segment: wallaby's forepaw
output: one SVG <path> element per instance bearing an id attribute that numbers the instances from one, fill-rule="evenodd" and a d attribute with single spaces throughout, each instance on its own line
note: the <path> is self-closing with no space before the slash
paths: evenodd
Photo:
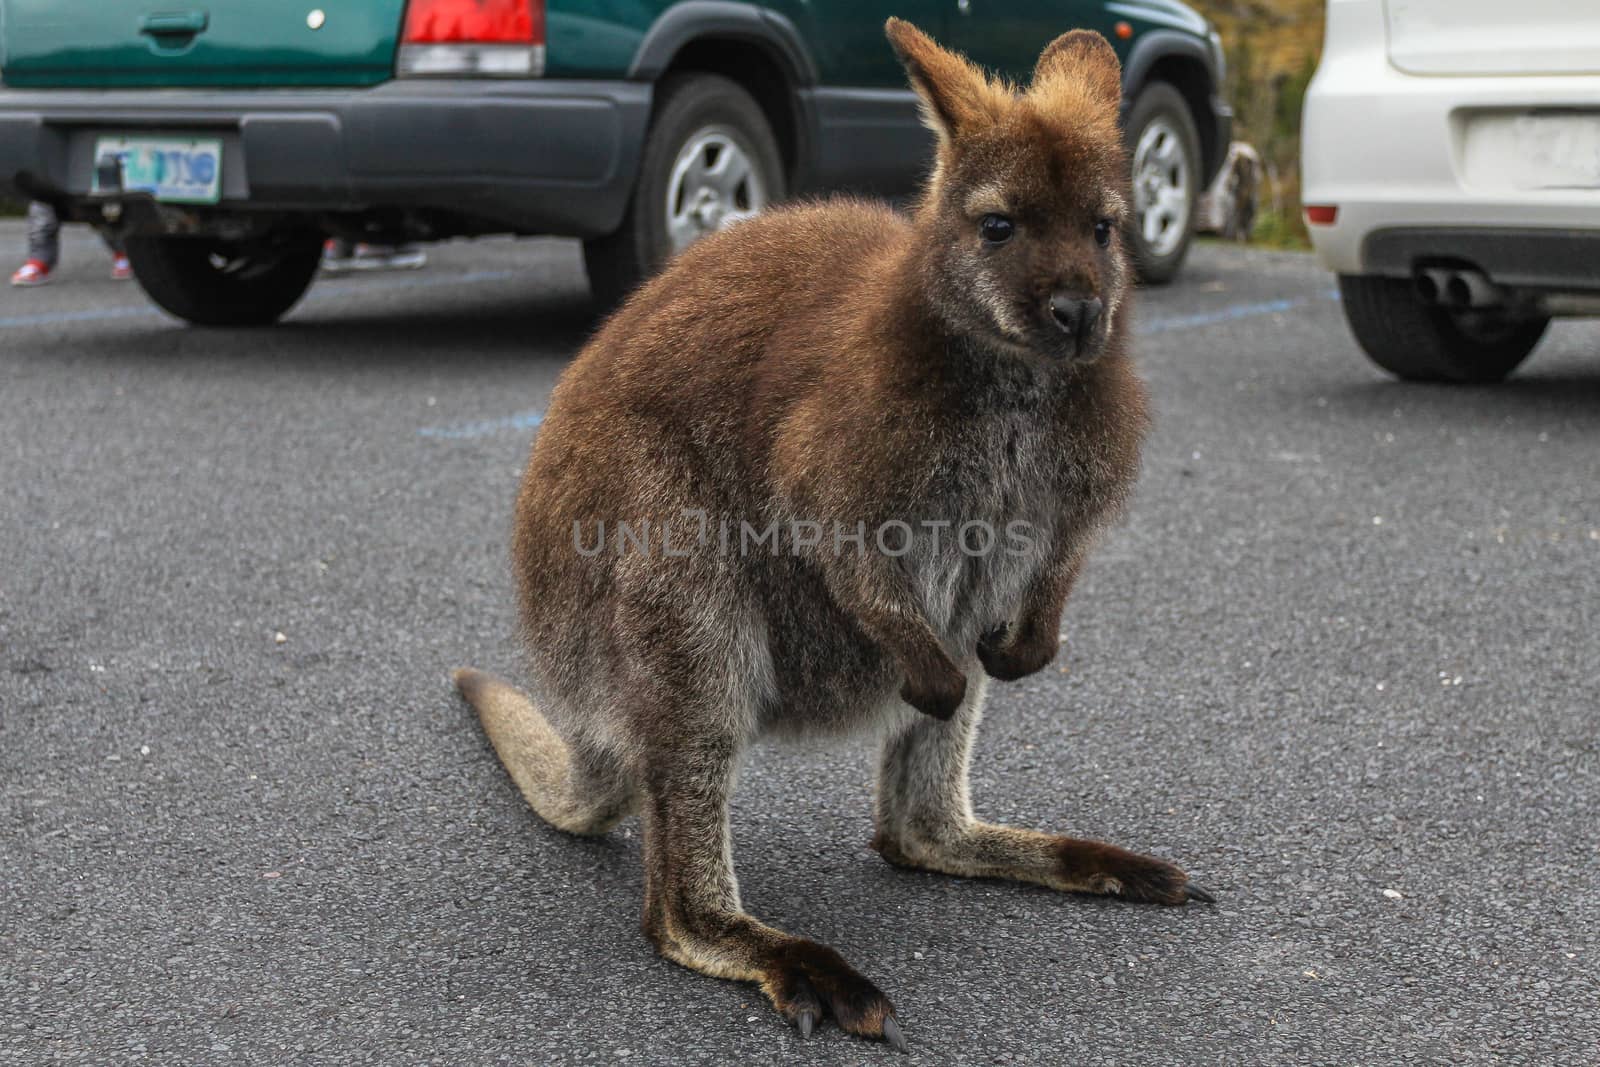
<path id="1" fill-rule="evenodd" d="M 934 669 L 920 675 L 908 675 L 901 689 L 901 698 L 918 711 L 940 720 L 950 720 L 965 698 L 967 682 L 965 675 L 951 664 L 948 668 Z"/>
<path id="2" fill-rule="evenodd" d="M 977 647 L 978 657 L 986 673 L 991 677 L 1002 682 L 1014 681 L 1040 671 L 1054 659 L 1058 651 L 1060 642 L 1058 634 L 1053 631 L 1042 638 L 1032 635 L 1016 634 L 1013 627 L 1001 627 L 981 637 Z"/>
<path id="3" fill-rule="evenodd" d="M 1106 843 L 1062 837 L 1058 846 L 1060 870 L 1067 887 L 1075 891 L 1117 896 L 1127 900 L 1181 906 L 1191 900 L 1215 904 L 1215 898 L 1207 891 L 1191 883 L 1184 870 L 1166 861 L 1132 852 Z"/>
<path id="4" fill-rule="evenodd" d="M 851 968 L 835 951 L 813 941 L 796 940 L 781 948 L 769 963 L 761 986 L 776 1008 L 808 1038 L 821 1018 L 831 1016 L 844 1031 L 867 1038 L 881 1038 L 897 1051 L 906 1052 L 907 1046 L 890 1001 L 874 985 Z"/>

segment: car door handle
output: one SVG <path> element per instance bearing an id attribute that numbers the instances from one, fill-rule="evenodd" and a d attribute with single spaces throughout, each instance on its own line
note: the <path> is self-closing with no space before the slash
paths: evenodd
<path id="1" fill-rule="evenodd" d="M 157 38 L 192 37 L 202 32 L 208 27 L 208 13 L 204 11 L 153 13 L 140 17 L 139 33 Z"/>

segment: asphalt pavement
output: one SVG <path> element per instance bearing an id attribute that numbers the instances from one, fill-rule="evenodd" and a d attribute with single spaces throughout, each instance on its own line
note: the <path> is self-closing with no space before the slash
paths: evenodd
<path id="1" fill-rule="evenodd" d="M 1097 553 L 1067 611 L 1063 657 L 1043 674 L 993 690 L 973 772 L 975 806 L 987 818 L 1090 835 L 1174 859 L 1219 896 L 1218 906 L 1161 909 L 892 869 L 869 849 L 872 747 L 762 748 L 748 764 L 734 806 L 735 855 L 746 907 L 770 923 L 829 942 L 895 999 L 912 1051 L 906 1060 L 826 1026 L 804 1044 L 751 987 L 704 978 L 657 958 L 637 928 L 642 886 L 636 821 L 595 842 L 561 836 L 526 809 L 446 679 L 462 662 L 514 674 L 518 660 L 505 545 L 518 473 L 554 381 L 593 324 L 576 249 L 562 242 L 494 240 L 437 247 L 425 271 L 323 280 L 279 328 L 238 332 L 186 329 L 107 276 L 104 251 L 77 233 L 57 285 L 0 292 L 0 1063 L 1014 1064 L 1595 1063 L 1600 1036 L 1600 324 L 1562 322 L 1513 381 L 1488 389 L 1402 386 L 1368 366 L 1348 336 L 1328 279 L 1306 256 L 1201 246 L 1178 285 L 1141 295 L 1138 349 L 1158 415 L 1134 507 Z M 20 227 L 2 224 L 0 248 L 20 248 Z"/>

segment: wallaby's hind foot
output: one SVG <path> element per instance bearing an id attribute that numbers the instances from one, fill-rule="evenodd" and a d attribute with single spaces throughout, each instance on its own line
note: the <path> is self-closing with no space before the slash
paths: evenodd
<path id="1" fill-rule="evenodd" d="M 728 800 L 741 747 L 734 738 L 677 749 L 646 769 L 642 821 L 646 879 L 642 929 L 663 956 L 709 976 L 757 983 L 778 1012 L 806 1038 L 828 1017 L 847 1033 L 869 1039 L 882 1039 L 901 1052 L 907 1047 L 891 1000 L 826 945 L 769 927 L 742 910 L 729 845 Z M 687 709 L 673 709 L 681 718 Z"/>
<path id="2" fill-rule="evenodd" d="M 1057 871 L 1066 888 L 1080 892 L 1117 896 L 1127 900 L 1168 905 L 1181 905 L 1193 901 L 1215 904 L 1214 895 L 1190 882 L 1185 871 L 1169 862 L 1102 842 L 1046 834 L 1053 838 L 1059 861 Z"/>
<path id="3" fill-rule="evenodd" d="M 847 1033 L 869 1038 L 879 1037 L 900 1053 L 909 1050 L 889 999 L 831 948 L 812 941 L 794 938 L 774 953 L 759 984 L 779 1012 L 798 1028 L 803 1038 L 808 1038 L 822 1017 L 830 1017 Z"/>
<path id="4" fill-rule="evenodd" d="M 496 754 L 532 808 L 551 825 L 566 832 L 583 835 L 603 834 L 634 809 L 634 793 L 615 767 L 604 767 L 599 760 L 581 758 L 541 714 L 527 695 L 503 679 L 469 668 L 454 670 L 452 677 L 463 697 L 474 708 Z"/>
<path id="5" fill-rule="evenodd" d="M 970 820 L 929 841 L 896 836 L 880 827 L 871 845 L 893 865 L 970 877 L 998 878 L 1035 883 L 1065 891 L 1118 897 L 1130 901 L 1180 906 L 1191 901 L 1215 904 L 1214 895 L 1190 881 L 1182 869 L 1166 861 L 1102 842 L 995 825 Z"/>
<path id="6" fill-rule="evenodd" d="M 968 767 L 985 687 L 981 683 L 973 687 L 969 699 L 948 722 L 919 717 L 886 742 L 880 766 L 874 848 L 892 864 L 968 877 L 1001 878 L 1033 883 L 1064 891 L 1114 896 L 1124 900 L 1180 906 L 1190 902 L 1216 903 L 1211 893 L 1191 882 L 1185 871 L 1171 863 L 1102 842 L 981 822 L 974 816 L 969 796 Z"/>

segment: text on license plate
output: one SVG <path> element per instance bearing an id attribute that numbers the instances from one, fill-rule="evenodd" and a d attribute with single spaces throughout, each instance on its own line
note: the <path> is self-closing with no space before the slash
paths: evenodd
<path id="1" fill-rule="evenodd" d="M 96 140 L 95 155 L 96 169 L 95 190 L 99 192 L 98 165 L 107 155 L 117 157 L 122 162 L 122 180 L 124 190 L 147 192 L 157 200 L 174 202 L 214 204 L 220 200 L 222 143 L 219 139 L 123 137 L 102 137 Z"/>

